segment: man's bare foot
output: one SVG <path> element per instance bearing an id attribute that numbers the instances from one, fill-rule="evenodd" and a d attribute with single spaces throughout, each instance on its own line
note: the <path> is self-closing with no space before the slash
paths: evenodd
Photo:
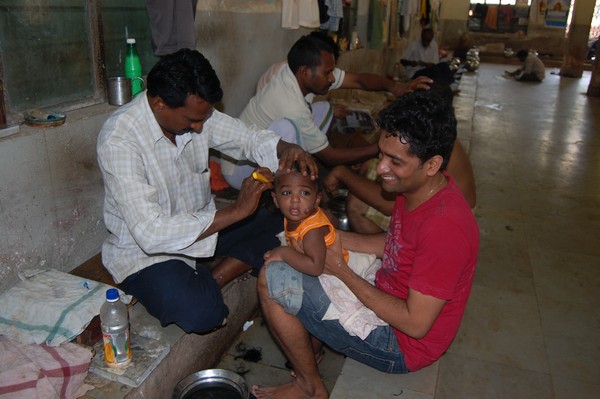
<path id="1" fill-rule="evenodd" d="M 312 392 L 308 392 L 300 386 L 301 385 L 295 380 L 286 384 L 273 387 L 264 387 L 256 385 L 252 386 L 251 393 L 258 399 L 278 399 L 276 398 L 285 399 L 325 399 L 329 398 L 329 394 L 324 387 L 319 387 L 313 388 Z"/>

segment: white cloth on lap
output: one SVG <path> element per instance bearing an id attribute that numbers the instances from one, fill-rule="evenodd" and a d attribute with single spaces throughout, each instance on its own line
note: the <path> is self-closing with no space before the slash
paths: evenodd
<path id="1" fill-rule="evenodd" d="M 321 285 L 331 301 L 331 303 L 322 320 L 339 320 L 340 324 L 353 336 L 357 336 L 363 340 L 377 327 L 388 325 L 382 320 L 370 309 L 363 304 L 341 280 L 331 275 L 321 274 L 319 278 Z M 381 261 L 372 254 L 361 253 L 349 251 L 349 257 L 348 266 L 357 274 L 371 284 L 374 284 L 376 271 L 381 267 Z"/>
<path id="2" fill-rule="evenodd" d="M 0 295 L 0 333 L 25 344 L 38 344 L 45 343 L 50 346 L 56 346 L 73 339 L 82 332 L 94 316 L 98 315 L 101 307 L 106 298 L 106 290 L 112 287 L 102 283 L 86 279 L 51 269 L 29 271 L 22 281 Z M 122 295 L 123 300 L 128 303 L 131 297 Z"/>

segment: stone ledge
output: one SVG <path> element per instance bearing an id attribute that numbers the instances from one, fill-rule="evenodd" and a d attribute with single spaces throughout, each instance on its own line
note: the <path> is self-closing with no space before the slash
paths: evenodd
<path id="1" fill-rule="evenodd" d="M 162 340 L 170 345 L 170 350 L 164 359 L 160 362 L 139 387 L 135 388 L 99 377 L 90 372 L 85 382 L 95 387 L 83 397 L 83 399 L 152 398 L 170 398 L 177 383 L 186 376 L 200 370 L 215 367 L 226 352 L 233 341 L 241 334 L 243 324 L 247 321 L 252 319 L 258 308 L 258 299 L 256 289 L 256 278 L 245 279 L 237 279 L 223 288 L 223 296 L 230 310 L 226 327 L 207 335 L 187 334 L 173 324 L 163 328 L 156 319 L 148 314 L 140 303 L 132 307 L 131 319 L 132 331 L 146 337 Z"/>

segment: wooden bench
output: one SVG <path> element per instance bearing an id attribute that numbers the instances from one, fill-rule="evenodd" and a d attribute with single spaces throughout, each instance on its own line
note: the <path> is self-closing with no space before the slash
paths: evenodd
<path id="1" fill-rule="evenodd" d="M 70 274 L 83 278 L 103 283 L 111 286 L 118 287 L 108 270 L 103 266 L 100 252 L 71 271 Z M 99 316 L 95 316 L 84 330 L 75 340 L 78 344 L 86 345 L 91 347 L 100 340 L 102 339 L 102 335 Z"/>
<path id="2" fill-rule="evenodd" d="M 104 283 L 111 286 L 118 287 L 114 280 L 106 268 L 103 266 L 100 252 L 71 271 L 70 274 L 84 278 Z"/>

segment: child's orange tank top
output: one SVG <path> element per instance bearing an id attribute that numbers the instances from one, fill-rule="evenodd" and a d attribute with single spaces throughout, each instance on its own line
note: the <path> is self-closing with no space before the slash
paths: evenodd
<path id="1" fill-rule="evenodd" d="M 319 207 L 315 213 L 302 221 L 298 227 L 298 228 L 293 231 L 288 231 L 288 221 L 284 219 L 285 233 L 288 245 L 292 245 L 292 241 L 298 242 L 301 248 L 303 248 L 302 244 L 305 234 L 309 231 L 316 228 L 327 226 L 330 232 L 324 237 L 326 246 L 329 247 L 333 244 L 337 236 L 334 228 L 326 214 Z M 347 250 L 343 249 L 344 258 L 346 263 L 349 261 L 349 255 Z"/>

